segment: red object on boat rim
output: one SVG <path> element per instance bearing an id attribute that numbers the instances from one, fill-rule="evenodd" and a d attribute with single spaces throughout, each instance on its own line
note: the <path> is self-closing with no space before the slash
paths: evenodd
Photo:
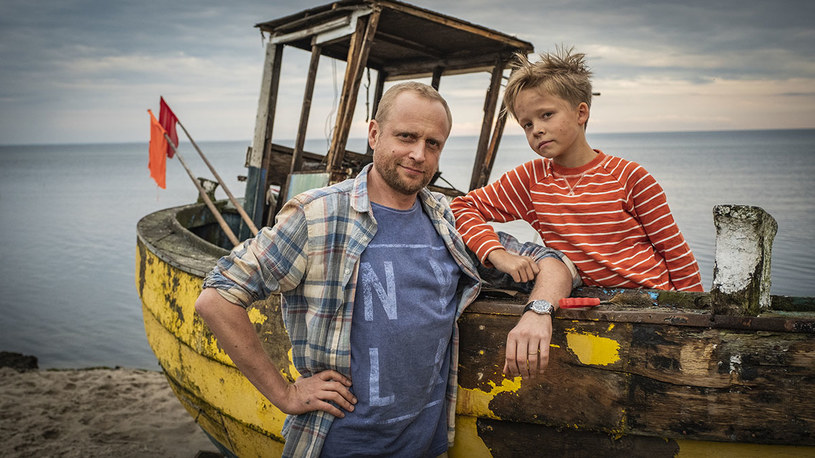
<path id="1" fill-rule="evenodd" d="M 583 297 L 569 297 L 560 299 L 559 304 L 559 308 L 577 308 L 592 307 L 597 306 L 601 304 L 601 300 L 599 298 Z"/>

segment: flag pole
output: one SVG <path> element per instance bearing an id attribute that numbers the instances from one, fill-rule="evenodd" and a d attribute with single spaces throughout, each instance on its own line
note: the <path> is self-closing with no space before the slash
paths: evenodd
<path id="1" fill-rule="evenodd" d="M 252 232 L 253 235 L 257 235 L 259 231 L 252 220 L 241 205 L 237 201 L 215 169 L 198 146 L 182 123 L 176 117 L 176 122 L 182 129 L 198 153 L 222 187 L 229 199 L 236 208 L 242 218 Z"/>
<path id="2" fill-rule="evenodd" d="M 180 154 L 170 138 L 165 131 L 164 136 L 174 151 L 180 162 L 195 185 L 204 201 L 231 242 L 236 246 L 240 244 L 240 242 L 223 218 L 223 217 L 207 194 L 203 187 L 194 176 L 183 158 Z"/>

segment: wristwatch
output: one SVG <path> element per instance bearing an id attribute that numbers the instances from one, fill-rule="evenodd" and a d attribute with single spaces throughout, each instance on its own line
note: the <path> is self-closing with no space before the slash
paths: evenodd
<path id="1" fill-rule="evenodd" d="M 553 315 L 555 310 L 554 306 L 549 302 L 545 300 L 533 300 L 525 306 L 523 311 L 524 313 L 530 310 L 538 314 L 542 315 L 546 314 Z"/>

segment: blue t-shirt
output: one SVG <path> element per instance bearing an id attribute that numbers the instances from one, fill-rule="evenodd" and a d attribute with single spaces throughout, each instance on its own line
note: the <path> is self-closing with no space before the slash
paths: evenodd
<path id="1" fill-rule="evenodd" d="M 358 400 L 354 411 L 334 420 L 326 438 L 321 455 L 326 458 L 372 456 L 405 457 L 435 457 L 447 451 L 447 421 L 445 399 L 450 360 L 451 341 L 456 309 L 455 295 L 460 275 L 458 267 L 418 201 L 410 210 L 401 211 L 371 203 L 377 224 L 377 233 L 361 256 L 351 329 L 351 365 L 352 389 Z"/>

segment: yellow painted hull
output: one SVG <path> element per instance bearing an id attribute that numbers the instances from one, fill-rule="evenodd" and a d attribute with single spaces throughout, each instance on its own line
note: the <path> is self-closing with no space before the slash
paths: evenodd
<path id="1" fill-rule="evenodd" d="M 140 222 L 136 261 L 137 287 L 141 298 L 147 339 L 179 400 L 208 435 L 223 448 L 240 457 L 279 456 L 283 445 L 281 431 L 285 415 L 263 397 L 233 365 L 194 310 L 204 273 L 217 260 L 218 250 L 192 253 L 185 247 L 191 235 L 174 222 L 175 229 L 167 229 L 169 222 L 176 219 L 178 210 L 170 209 L 150 215 Z M 637 450 L 651 456 L 815 456 L 813 444 L 795 442 L 796 447 L 780 444 L 751 444 L 720 441 L 684 440 L 682 432 L 643 431 L 647 445 L 626 441 L 640 437 L 632 425 L 634 417 L 626 405 L 596 398 L 597 410 L 607 410 L 602 424 L 591 420 L 557 423 L 545 413 L 556 405 L 572 403 L 579 393 L 561 387 L 562 393 L 549 397 L 552 387 L 545 382 L 538 386 L 524 386 L 522 379 L 504 379 L 496 362 L 483 362 L 478 359 L 504 342 L 473 342 L 472 333 L 496 328 L 495 336 L 506 335 L 501 326 L 517 318 L 496 313 L 482 319 L 476 314 L 465 314 L 462 325 L 462 378 L 459 390 L 456 443 L 449 453 L 450 457 L 479 457 L 533 455 L 546 455 L 551 438 L 572 434 L 587 434 L 574 441 L 561 442 L 555 454 L 619 456 L 637 455 Z M 570 366 L 609 369 L 622 385 L 630 382 L 632 376 L 624 372 L 629 345 L 622 336 L 624 326 L 588 320 L 566 320 L 553 340 L 552 378 L 564 375 L 559 383 L 582 383 L 569 373 Z M 279 296 L 250 306 L 249 313 L 269 354 L 287 378 L 294 379 L 297 374 L 290 361 L 289 342 L 279 318 Z M 687 354 L 688 376 L 703 376 L 707 368 L 693 366 L 693 359 Z M 520 432 L 520 440 L 513 446 L 504 431 Z M 503 324 L 490 326 L 493 317 Z M 700 354 L 710 350 L 699 344 Z M 469 363 L 485 365 L 475 369 Z M 599 395 L 607 387 L 598 386 Z"/>

